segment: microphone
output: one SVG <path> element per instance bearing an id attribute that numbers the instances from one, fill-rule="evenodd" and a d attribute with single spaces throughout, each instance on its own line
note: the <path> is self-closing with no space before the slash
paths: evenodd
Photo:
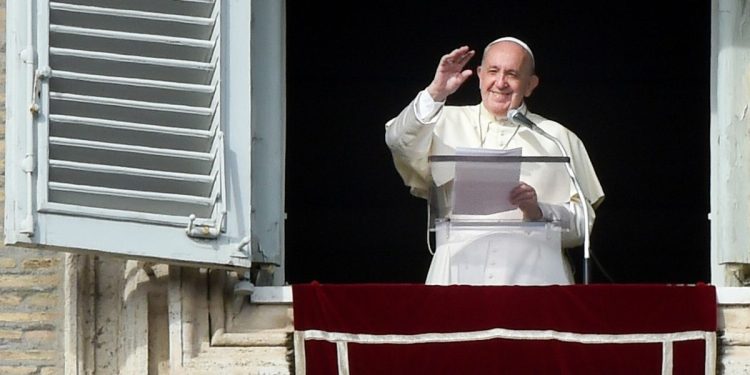
<path id="1" fill-rule="evenodd" d="M 533 131 L 545 134 L 547 134 L 533 122 L 517 109 L 511 109 L 507 115 L 509 119 L 517 124 L 522 125 L 527 127 Z"/>
<path id="2" fill-rule="evenodd" d="M 559 139 L 554 137 L 542 129 L 517 109 L 512 109 L 508 111 L 507 116 L 509 119 L 517 124 L 525 126 L 551 141 L 556 145 L 559 151 L 563 156 L 569 158 L 565 165 L 567 171 L 581 202 L 583 219 L 584 251 L 583 278 L 584 284 L 589 284 L 590 278 L 590 238 L 589 229 L 590 219 L 585 197 L 582 189 L 572 168 L 570 156 L 566 151 Z"/>

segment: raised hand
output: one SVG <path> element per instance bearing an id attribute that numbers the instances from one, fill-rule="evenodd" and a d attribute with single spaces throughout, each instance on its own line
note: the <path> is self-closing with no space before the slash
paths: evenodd
<path id="1" fill-rule="evenodd" d="M 464 66 L 475 54 L 475 50 L 470 50 L 468 46 L 462 46 L 445 55 L 441 58 L 432 83 L 427 87 L 427 91 L 435 101 L 442 102 L 450 95 L 457 91 L 460 86 L 472 75 L 472 70 L 468 69 L 464 70 Z"/>

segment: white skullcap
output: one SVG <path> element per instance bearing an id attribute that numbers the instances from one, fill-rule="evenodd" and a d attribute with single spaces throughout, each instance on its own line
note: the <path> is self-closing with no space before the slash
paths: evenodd
<path id="1" fill-rule="evenodd" d="M 535 59 L 532 51 L 528 45 L 519 39 L 512 37 L 503 37 L 495 40 L 489 43 L 485 49 L 485 53 L 489 48 L 489 47 L 497 43 L 502 42 L 511 42 L 516 44 L 523 48 L 529 55 L 531 57 L 532 67 L 535 66 Z"/>

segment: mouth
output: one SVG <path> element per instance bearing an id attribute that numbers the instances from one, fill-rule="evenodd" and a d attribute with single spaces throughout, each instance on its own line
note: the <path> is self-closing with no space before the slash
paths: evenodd
<path id="1" fill-rule="evenodd" d="M 489 90 L 488 92 L 491 99 L 498 101 L 507 101 L 511 100 L 512 94 L 513 93 L 505 93 L 498 91 L 493 90 Z"/>

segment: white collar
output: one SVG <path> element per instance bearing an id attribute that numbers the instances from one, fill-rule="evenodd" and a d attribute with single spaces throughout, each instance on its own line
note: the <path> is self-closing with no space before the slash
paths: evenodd
<path id="1" fill-rule="evenodd" d="M 479 109 L 480 113 L 479 114 L 481 121 L 482 126 L 485 127 L 490 123 L 494 121 L 500 124 L 510 124 L 515 125 L 511 121 L 507 119 L 507 116 L 496 116 L 487 110 L 483 103 L 479 103 Z M 522 102 L 518 109 L 522 114 L 526 115 L 528 114 L 528 110 L 524 102 Z"/>

